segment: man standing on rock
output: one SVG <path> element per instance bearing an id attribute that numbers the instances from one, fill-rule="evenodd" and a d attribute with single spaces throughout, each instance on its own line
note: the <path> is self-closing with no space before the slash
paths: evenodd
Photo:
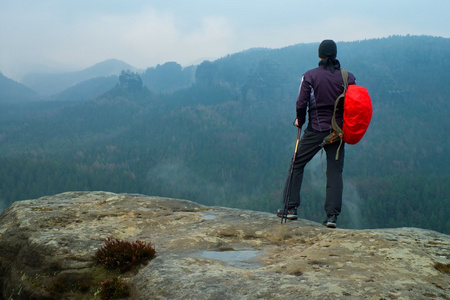
<path id="1" fill-rule="evenodd" d="M 287 210 L 279 209 L 276 215 L 292 220 L 297 219 L 297 210 L 300 205 L 300 193 L 305 165 L 309 162 L 321 148 L 323 139 L 330 134 L 335 101 L 344 89 L 344 85 L 340 68 L 340 62 L 336 59 L 337 53 L 336 43 L 332 40 L 324 40 L 319 45 L 318 52 L 320 61 L 318 67 L 308 71 L 303 75 L 296 104 L 296 115 L 295 126 L 301 129 L 306 120 L 306 114 L 308 107 L 308 124 L 300 140 L 294 163 L 290 187 L 290 196 L 287 204 Z M 343 170 L 345 153 L 344 144 L 332 143 L 323 147 L 326 152 L 327 160 L 327 177 L 325 209 L 327 216 L 323 224 L 330 228 L 336 228 L 337 218 L 341 211 L 342 202 L 343 184 L 342 174 Z M 336 109 L 336 121 L 342 128 L 343 118 L 343 105 Z M 355 84 L 355 76 L 348 72 L 348 84 Z M 339 148 L 339 158 L 335 158 Z"/>

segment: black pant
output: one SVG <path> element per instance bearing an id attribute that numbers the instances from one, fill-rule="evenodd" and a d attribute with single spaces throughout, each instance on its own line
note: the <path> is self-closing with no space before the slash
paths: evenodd
<path id="1" fill-rule="evenodd" d="M 325 212 L 329 215 L 340 215 L 342 203 L 343 183 L 342 175 L 344 163 L 345 149 L 344 143 L 339 147 L 339 141 L 325 146 L 324 147 L 327 159 L 327 169 L 326 173 L 327 179 L 326 191 Z M 303 177 L 304 168 L 309 161 L 320 151 L 323 138 L 327 136 L 329 132 L 320 133 L 311 131 L 306 129 L 300 140 L 293 169 L 291 186 L 288 207 L 300 207 L 300 193 Z M 336 154 L 339 148 L 339 154 L 338 160 L 336 160 Z"/>

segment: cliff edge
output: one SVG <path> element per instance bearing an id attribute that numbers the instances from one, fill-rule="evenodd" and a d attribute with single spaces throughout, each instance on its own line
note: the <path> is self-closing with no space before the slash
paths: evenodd
<path id="1" fill-rule="evenodd" d="M 450 299 L 450 236 L 433 231 L 411 228 L 368 230 L 328 229 L 317 223 L 305 220 L 291 221 L 281 225 L 278 217 L 268 213 L 219 207 L 207 207 L 189 201 L 166 198 L 103 192 L 69 192 L 37 199 L 17 202 L 0 214 L 0 299 L 99 299 L 98 292 L 106 278 L 119 278 L 129 289 L 129 299 L 278 299 L 287 297 L 294 299 Z M 114 273 L 95 263 L 94 255 L 108 237 L 133 242 L 139 240 L 151 243 L 158 255 L 147 264 L 123 274 Z"/>

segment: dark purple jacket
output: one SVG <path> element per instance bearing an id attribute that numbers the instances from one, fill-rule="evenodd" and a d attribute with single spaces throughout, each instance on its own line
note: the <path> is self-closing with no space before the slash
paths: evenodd
<path id="1" fill-rule="evenodd" d="M 325 132 L 330 130 L 331 126 L 331 121 L 333 114 L 335 102 L 337 98 L 343 91 L 343 81 L 341 73 L 339 69 L 332 73 L 329 69 L 325 69 L 322 65 L 306 72 L 303 76 L 296 105 L 297 116 L 299 128 L 306 122 L 306 112 L 309 107 L 308 114 L 308 129 L 318 132 Z M 342 126 L 343 118 L 343 107 L 341 104 L 339 108 L 336 112 L 336 120 L 338 125 Z M 348 71 L 348 84 L 355 84 L 355 76 Z"/>

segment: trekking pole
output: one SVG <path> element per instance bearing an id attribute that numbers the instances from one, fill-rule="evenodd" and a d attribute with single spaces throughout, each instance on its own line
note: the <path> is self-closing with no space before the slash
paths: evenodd
<path id="1" fill-rule="evenodd" d="M 290 199 L 291 188 L 293 176 L 293 170 L 297 152 L 300 138 L 301 136 L 301 127 L 298 127 L 296 144 L 295 147 L 294 156 L 293 156 L 288 176 L 288 178 L 286 182 L 285 190 L 284 205 L 283 214 L 281 220 L 281 225 L 283 222 L 283 218 L 285 223 L 287 222 L 287 215 L 288 207 Z"/>

